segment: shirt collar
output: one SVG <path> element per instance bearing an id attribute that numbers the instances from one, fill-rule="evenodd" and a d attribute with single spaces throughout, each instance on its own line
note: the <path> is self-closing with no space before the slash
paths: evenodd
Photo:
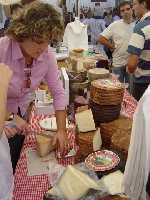
<path id="1" fill-rule="evenodd" d="M 145 12 L 145 15 L 139 20 L 142 21 L 148 17 L 150 17 L 150 11 L 149 10 L 146 14 Z"/>
<path id="2" fill-rule="evenodd" d="M 14 60 L 18 60 L 24 58 L 23 54 L 22 53 L 19 45 L 16 41 L 12 40 L 12 59 Z"/>
<path id="3" fill-rule="evenodd" d="M 12 56 L 13 60 L 25 59 L 24 58 L 24 57 L 20 48 L 19 43 L 13 40 L 12 41 Z M 46 50 L 36 59 L 37 63 L 38 61 L 41 62 L 45 59 L 44 58 L 45 54 L 49 51 L 47 50 Z"/>

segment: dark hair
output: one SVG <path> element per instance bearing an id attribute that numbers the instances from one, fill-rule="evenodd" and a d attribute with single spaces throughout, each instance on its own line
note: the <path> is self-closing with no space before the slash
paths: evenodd
<path id="1" fill-rule="evenodd" d="M 150 10 L 150 0 L 139 0 L 137 1 L 141 4 L 145 2 L 146 4 L 146 9 Z"/>
<path id="2" fill-rule="evenodd" d="M 120 3 L 119 6 L 119 10 L 120 12 L 120 8 L 126 5 L 130 5 L 131 8 L 132 6 L 131 1 L 124 1 Z"/>
<path id="3" fill-rule="evenodd" d="M 33 3 L 28 4 L 21 9 L 20 12 L 13 16 L 12 20 L 6 32 L 7 35 L 13 38 L 17 41 L 22 43 L 25 39 L 29 39 L 29 38 L 33 39 L 38 38 L 36 39 L 42 40 L 41 39 L 50 41 L 54 40 L 62 38 L 60 37 L 63 33 L 63 25 L 62 18 L 59 12 L 54 9 L 54 7 L 48 4 L 39 2 L 38 1 L 34 1 Z"/>

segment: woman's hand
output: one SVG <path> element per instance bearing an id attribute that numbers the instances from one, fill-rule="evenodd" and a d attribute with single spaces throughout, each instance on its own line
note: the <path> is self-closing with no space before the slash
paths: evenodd
<path id="1" fill-rule="evenodd" d="M 9 138 L 14 137 L 18 132 L 17 128 L 13 127 L 10 127 L 6 125 L 4 128 L 4 131 L 8 139 Z"/>
<path id="2" fill-rule="evenodd" d="M 17 134 L 21 134 L 24 129 L 26 128 L 27 124 L 27 122 L 21 118 L 19 116 L 15 115 L 13 120 L 11 121 L 5 122 L 5 125 L 4 130 L 7 137 L 10 138 L 16 135 Z"/>
<path id="3" fill-rule="evenodd" d="M 53 139 L 53 144 L 52 142 L 53 146 L 58 146 L 58 147 L 60 151 L 63 155 L 67 152 L 68 142 L 67 134 L 65 130 L 58 130 Z"/>

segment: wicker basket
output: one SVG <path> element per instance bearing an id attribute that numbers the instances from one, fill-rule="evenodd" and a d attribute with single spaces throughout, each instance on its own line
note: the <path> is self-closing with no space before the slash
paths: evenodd
<path id="1" fill-rule="evenodd" d="M 116 105 L 121 104 L 121 103 L 123 99 L 124 92 L 124 88 L 122 84 L 118 81 L 110 79 L 100 79 L 96 80 L 91 83 L 90 96 L 93 102 L 94 102 L 100 105 Z"/>
<path id="2" fill-rule="evenodd" d="M 70 88 L 72 92 L 78 93 L 79 90 L 85 90 L 83 89 L 88 88 L 89 84 L 89 82 L 87 81 L 80 83 L 72 83 L 70 84 Z"/>
<path id="3" fill-rule="evenodd" d="M 70 83 L 78 83 L 85 82 L 87 79 L 87 71 L 85 70 L 78 72 L 73 71 L 69 70 L 68 69 L 67 74 L 68 74 Z"/>

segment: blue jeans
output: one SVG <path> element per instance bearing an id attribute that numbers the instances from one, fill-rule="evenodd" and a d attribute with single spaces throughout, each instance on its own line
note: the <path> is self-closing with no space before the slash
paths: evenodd
<path id="1" fill-rule="evenodd" d="M 123 82 L 128 83 L 129 83 L 129 75 L 126 71 L 126 66 L 121 66 L 123 67 L 113 67 L 112 70 L 113 73 L 119 76 L 118 78 L 120 82 L 125 83 Z"/>
<path id="2" fill-rule="evenodd" d="M 120 82 L 124 83 L 128 83 L 129 85 L 128 89 L 131 94 L 132 94 L 133 88 L 133 79 L 132 75 L 128 74 L 126 71 L 126 66 L 121 66 L 123 67 L 113 67 L 112 69 L 112 73 L 113 73 L 119 76 L 118 78 Z"/>

